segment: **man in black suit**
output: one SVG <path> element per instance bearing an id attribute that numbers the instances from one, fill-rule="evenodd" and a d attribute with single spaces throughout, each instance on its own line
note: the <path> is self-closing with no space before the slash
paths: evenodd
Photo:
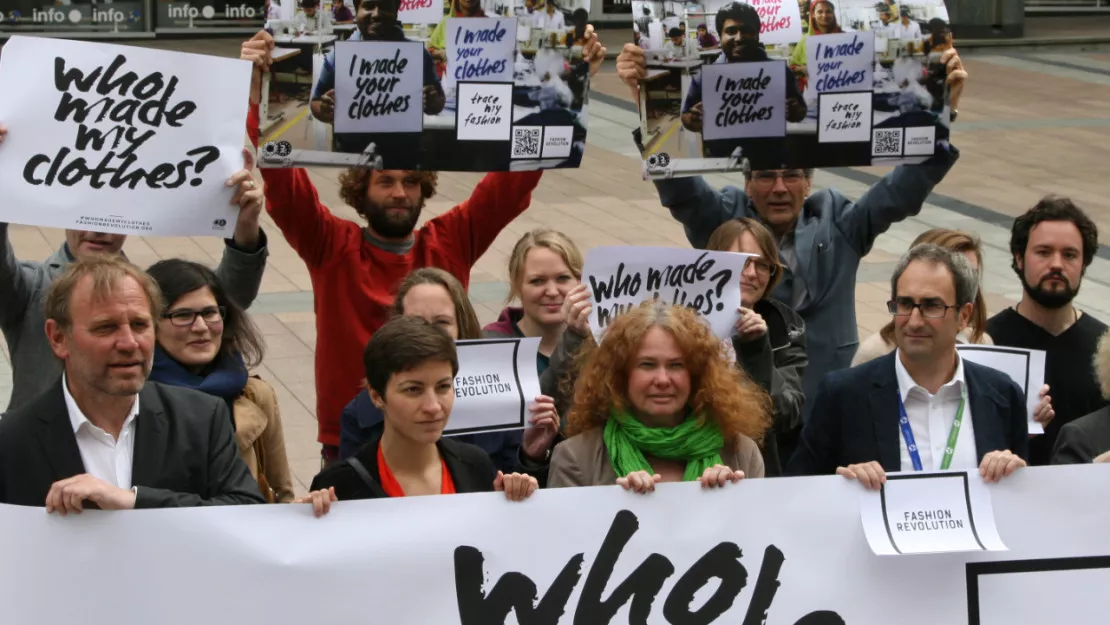
<path id="1" fill-rule="evenodd" d="M 53 352 L 64 364 L 62 375 L 49 391 L 0 419 L 0 503 L 46 507 L 47 512 L 78 513 L 90 505 L 107 510 L 263 503 L 259 488 L 237 451 L 229 409 L 224 401 L 201 392 L 147 382 L 155 341 L 155 321 L 163 310 L 159 289 L 147 275 L 120 257 L 99 255 L 74 263 L 52 285 L 43 302 L 47 335 Z"/>
<path id="2" fill-rule="evenodd" d="M 1061 427 L 1053 449 L 1051 464 L 1083 464 L 1095 462 L 1110 462 L 1110 406 L 1105 406 Z M 1094 360 L 1094 368 L 1103 398 L 1110 401 L 1110 333 L 1105 333 L 1099 341 Z"/>
<path id="3" fill-rule="evenodd" d="M 861 482 L 867 488 L 880 489 L 887 472 L 954 470 L 978 470 L 985 480 L 994 482 L 1026 464 L 1028 437 L 1026 398 L 1018 386 L 1002 372 L 962 360 L 956 350 L 957 334 L 969 323 L 979 279 L 963 256 L 933 245 L 918 245 L 902 258 L 892 277 L 892 298 L 887 307 L 894 316 L 896 352 L 855 368 L 830 373 L 823 380 L 814 401 L 815 410 L 803 430 L 799 445 L 787 468 L 788 475 L 821 475 L 835 473 Z"/>

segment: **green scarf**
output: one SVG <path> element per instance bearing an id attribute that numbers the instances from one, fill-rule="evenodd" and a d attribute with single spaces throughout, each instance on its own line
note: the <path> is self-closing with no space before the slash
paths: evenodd
<path id="1" fill-rule="evenodd" d="M 690 417 L 674 428 L 650 428 L 629 414 L 613 409 L 604 429 L 603 438 L 615 474 L 619 477 L 624 477 L 635 471 L 645 471 L 650 474 L 656 473 L 645 458 L 645 452 L 656 457 L 671 460 L 683 460 L 687 462 L 683 481 L 694 481 L 701 477 L 706 469 L 718 464 L 723 464 L 720 452 L 724 444 L 723 436 L 716 424 L 710 421 L 699 422 L 696 418 Z"/>

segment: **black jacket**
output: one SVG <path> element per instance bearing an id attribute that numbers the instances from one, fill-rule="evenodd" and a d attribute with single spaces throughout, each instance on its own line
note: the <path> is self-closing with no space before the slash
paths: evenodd
<path id="1" fill-rule="evenodd" d="M 324 469 L 313 479 L 310 490 L 316 490 L 334 487 L 339 501 L 383 498 L 388 497 L 380 485 L 381 478 L 378 470 L 377 455 L 384 424 L 371 431 L 371 438 L 353 457 L 359 461 L 372 479 L 370 484 L 362 478 L 347 458 Z M 447 438 L 441 438 L 436 445 L 447 466 L 457 493 L 492 492 L 497 472 L 488 454 L 481 447 Z"/>
<path id="2" fill-rule="evenodd" d="M 1087 464 L 1092 462 L 1094 458 L 1110 450 L 1110 406 L 1107 406 L 1064 425 L 1059 431 L 1052 455 L 1051 464 Z"/>
<path id="3" fill-rule="evenodd" d="M 264 503 L 257 483 L 239 454 L 227 405 L 222 399 L 197 391 L 148 381 L 139 394 L 139 413 L 136 417 L 132 483 L 137 489 L 136 508 L 155 508 Z M 26 405 L 0 418 L 0 503 L 43 507 L 52 483 L 86 472 L 72 427 L 60 379 L 53 387 Z"/>
<path id="4" fill-rule="evenodd" d="M 760 339 L 743 343 L 733 336 L 733 347 L 737 356 L 737 364 L 758 384 L 770 394 L 773 404 L 773 427 L 766 435 L 761 446 L 767 478 L 783 475 L 783 468 L 796 446 L 802 423 L 802 410 L 805 399 L 801 382 L 807 364 L 805 326 L 804 321 L 792 308 L 777 300 L 768 298 L 758 302 L 752 309 L 766 321 L 768 330 Z"/>
<path id="5" fill-rule="evenodd" d="M 798 447 L 787 466 L 787 475 L 830 475 L 840 466 L 876 461 L 888 472 L 901 472 L 898 385 L 895 363 L 897 352 L 892 353 L 852 368 L 829 373 L 821 382 L 810 418 L 803 429 Z M 997 370 L 964 360 L 963 365 L 974 432 L 978 463 L 990 451 L 1007 450 L 1027 460 L 1029 451 L 1026 396 L 1008 375 Z"/>

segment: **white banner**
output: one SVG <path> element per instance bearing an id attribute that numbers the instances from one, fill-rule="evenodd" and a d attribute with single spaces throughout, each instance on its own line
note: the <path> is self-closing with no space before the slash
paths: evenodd
<path id="1" fill-rule="evenodd" d="M 512 82 L 514 75 L 514 54 L 516 46 L 516 18 L 448 18 L 446 31 L 447 55 L 447 69 L 443 79 L 443 88 L 449 92 L 461 81 Z"/>
<path id="2" fill-rule="evenodd" d="M 745 62 L 705 65 L 702 70 L 703 80 L 702 84 L 704 107 L 703 136 L 705 140 L 770 137 L 782 137 L 786 135 L 786 116 L 785 107 L 787 71 L 784 61 L 767 61 L 763 62 Z"/>
<path id="3" fill-rule="evenodd" d="M 538 350 L 541 339 L 537 337 L 457 341 L 459 372 L 455 379 L 455 401 L 445 431 L 444 436 L 526 428 L 531 415 L 527 408 L 541 394 L 537 361 Z"/>
<path id="4" fill-rule="evenodd" d="M 251 67 L 247 61 L 134 47 L 54 39 L 13 36 L 4 47 L 0 71 L 0 118 L 10 130 L 0 152 L 0 187 L 5 195 L 0 207 L 0 221 L 63 228 L 146 235 L 231 236 L 239 208 L 229 203 L 235 191 L 224 183 L 241 166 Z"/>
<path id="5" fill-rule="evenodd" d="M 990 367 L 1007 374 L 1027 396 L 1029 434 L 1044 434 L 1043 425 L 1033 419 L 1035 411 L 1040 401 L 1040 389 L 1044 385 L 1046 352 L 1042 350 L 1035 350 L 1002 346 L 963 344 L 958 344 L 957 349 L 961 357 L 971 362 Z"/>
<path id="6" fill-rule="evenodd" d="M 423 111 L 422 96 L 424 68 L 423 44 L 417 42 L 345 41 L 335 44 L 335 131 L 341 133 L 379 133 L 420 132 L 423 127 Z"/>
<path id="7" fill-rule="evenodd" d="M 1103 625 L 1110 610 L 1110 532 L 1105 531 L 1110 512 L 1110 465 L 1024 468 L 991 489 L 999 530 L 1010 552 L 878 557 L 869 550 L 859 521 L 859 484 L 838 477 L 755 479 L 708 492 L 693 484 L 665 484 L 644 497 L 613 486 L 541 490 L 525 503 L 509 503 L 501 493 L 403 498 L 334 504 L 328 517 L 314 519 L 309 505 L 280 505 L 85 513 L 70 517 L 47 516 L 42 509 L 0 506 L 0 619 L 2 623 L 48 625 L 100 625 L 215 625 L 329 623 L 386 623 L 390 625 L 600 625 L 604 624 L 835 625 L 935 625 L 939 623 L 986 625 Z"/>
<path id="8" fill-rule="evenodd" d="M 589 285 L 593 307 L 589 322 L 594 337 L 598 340 L 615 318 L 648 299 L 660 299 L 665 302 L 692 308 L 704 317 L 717 336 L 724 339 L 733 334 L 741 299 L 739 285 L 740 275 L 750 254 L 745 254 L 688 249 L 627 246 L 604 246 L 591 249 L 587 254 L 582 280 Z"/>

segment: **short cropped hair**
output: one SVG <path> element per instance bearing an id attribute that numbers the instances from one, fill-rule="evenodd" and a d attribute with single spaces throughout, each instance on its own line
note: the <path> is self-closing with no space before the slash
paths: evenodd
<path id="1" fill-rule="evenodd" d="M 951 251 L 935 244 L 928 243 L 914 246 L 900 259 L 892 276 L 891 283 L 891 299 L 898 297 L 897 286 L 899 279 L 909 265 L 915 261 L 922 261 L 935 264 L 943 264 L 949 271 L 952 276 L 956 297 L 956 307 L 962 307 L 975 301 L 978 290 L 978 273 L 972 269 L 966 258 L 962 254 Z"/>
<path id="2" fill-rule="evenodd" d="M 1067 198 L 1050 195 L 1040 200 L 1033 208 L 1015 219 L 1012 226 L 1010 243 L 1012 268 L 1020 277 L 1022 273 L 1016 258 L 1024 259 L 1031 231 L 1036 225 L 1048 221 L 1068 221 L 1073 223 L 1079 231 L 1083 242 L 1082 256 L 1084 270 L 1090 265 L 1098 248 L 1098 228 L 1086 213 Z"/>
<path id="3" fill-rule="evenodd" d="M 414 369 L 429 361 L 447 362 L 451 364 L 453 376 L 457 375 L 459 367 L 455 343 L 443 328 L 415 316 L 405 316 L 391 319 L 375 332 L 364 351 L 364 369 L 369 387 L 384 397 L 389 381 L 393 375 Z"/>
<path id="4" fill-rule="evenodd" d="M 719 34 L 723 34 L 724 24 L 727 20 L 733 20 L 741 24 L 749 27 L 754 26 L 757 32 L 759 31 L 761 22 L 758 12 L 753 6 L 735 1 L 722 7 L 717 13 L 715 17 L 715 23 L 716 29 Z"/>
<path id="5" fill-rule="evenodd" d="M 149 304 L 152 323 L 156 321 L 164 307 L 164 299 L 158 286 L 148 274 L 119 255 L 97 254 L 71 263 L 64 273 L 52 283 L 45 296 L 43 304 L 44 319 L 52 320 L 64 331 L 69 331 L 72 326 L 71 302 L 73 293 L 84 278 L 92 277 L 93 300 L 103 300 L 110 296 L 120 282 L 127 278 L 135 279 L 144 292 Z"/>

